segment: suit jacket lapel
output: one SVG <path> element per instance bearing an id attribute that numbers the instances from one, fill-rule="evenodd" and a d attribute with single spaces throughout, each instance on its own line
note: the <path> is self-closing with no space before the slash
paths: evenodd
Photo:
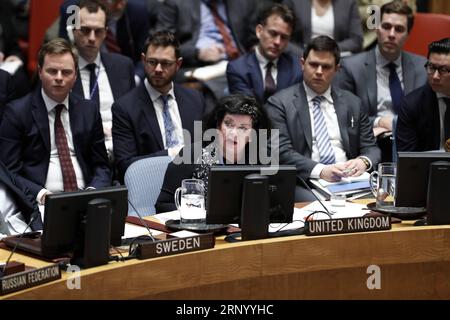
<path id="1" fill-rule="evenodd" d="M 46 148 L 49 153 L 50 151 L 50 135 L 49 126 L 48 113 L 44 102 L 41 94 L 41 90 L 37 90 L 33 98 L 32 103 L 32 114 L 35 122 L 40 132 L 43 141 Z"/>
<path id="2" fill-rule="evenodd" d="M 84 93 L 82 85 L 81 76 L 79 68 L 77 70 L 77 78 L 73 88 L 72 87 L 72 92 L 80 96 L 80 97 L 84 97 Z"/>
<path id="3" fill-rule="evenodd" d="M 114 101 L 118 99 L 119 98 L 118 93 L 119 95 L 122 91 L 120 85 L 123 81 L 117 81 L 120 77 L 120 67 L 119 65 L 115 65 L 111 60 L 110 62 L 109 56 L 102 53 L 101 56 L 101 60 L 105 68 L 105 69 L 110 87 L 113 95 Z"/>
<path id="4" fill-rule="evenodd" d="M 295 93 L 295 97 L 293 103 L 297 111 L 297 115 L 303 129 L 304 135 L 309 148 L 310 152 L 312 152 L 312 134 L 311 121 L 309 109 L 309 105 L 307 99 L 305 90 L 302 83 L 297 86 L 299 90 Z"/>
<path id="5" fill-rule="evenodd" d="M 144 84 L 145 83 L 141 83 L 139 87 L 139 97 L 140 105 L 134 107 L 143 109 L 144 115 L 149 123 L 149 126 L 153 133 L 153 135 L 156 139 L 159 147 L 162 151 L 164 148 L 163 141 L 156 114 L 153 103 L 147 90 Z"/>
<path id="6" fill-rule="evenodd" d="M 247 59 L 247 61 L 248 67 L 250 71 L 250 75 L 253 85 L 255 95 L 261 99 L 262 102 L 264 99 L 264 80 L 263 80 L 265 75 L 262 75 L 261 72 L 257 58 L 255 52 L 251 53 Z"/>
<path id="7" fill-rule="evenodd" d="M 344 149 L 347 153 L 350 150 L 349 137 L 347 126 L 350 120 L 348 119 L 350 115 L 348 113 L 348 109 L 342 100 L 341 95 L 339 91 L 337 93 L 333 88 L 331 93 L 337 118 Z"/>
<path id="8" fill-rule="evenodd" d="M 403 77 L 404 89 L 405 95 L 409 93 L 415 88 L 414 86 L 415 74 L 414 74 L 416 67 L 407 54 L 402 54 L 402 69 Z"/>
<path id="9" fill-rule="evenodd" d="M 82 147 L 78 138 L 78 137 L 84 133 L 84 127 L 83 118 L 81 115 L 81 113 L 76 110 L 79 101 L 76 97 L 69 95 L 69 115 L 70 129 L 72 133 L 72 138 L 75 150 L 76 156 L 77 154 L 77 159 L 81 159 L 80 158 Z"/>
<path id="10" fill-rule="evenodd" d="M 367 53 L 367 58 L 365 64 L 367 79 L 366 78 L 367 84 L 367 93 L 369 105 L 368 104 L 369 112 L 376 114 L 377 104 L 377 80 L 376 82 L 377 75 L 376 66 L 375 51 L 373 50 Z"/>
<path id="11" fill-rule="evenodd" d="M 278 69 L 277 78 L 277 90 L 280 90 L 280 88 L 287 88 L 289 85 L 290 78 L 288 77 L 293 73 L 291 72 L 283 72 L 286 70 L 290 70 L 288 69 L 292 67 L 289 65 L 289 61 L 284 53 L 280 55 L 277 65 L 277 71 Z"/>

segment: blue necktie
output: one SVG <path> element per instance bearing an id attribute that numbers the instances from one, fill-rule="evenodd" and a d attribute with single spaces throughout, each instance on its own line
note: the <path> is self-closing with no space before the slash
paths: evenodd
<path id="1" fill-rule="evenodd" d="M 387 65 L 387 66 L 390 72 L 389 79 L 389 87 L 391 95 L 393 110 L 395 114 L 398 114 L 403 96 L 404 96 L 403 90 L 396 70 L 396 65 L 392 62 Z"/>
<path id="2" fill-rule="evenodd" d="M 86 66 L 86 70 L 87 68 L 90 72 L 90 76 L 89 89 L 90 100 L 91 100 L 95 101 L 99 106 L 99 95 L 98 82 L 96 70 L 96 65 L 95 63 L 91 63 Z"/>
<path id="3" fill-rule="evenodd" d="M 169 96 L 165 95 L 160 95 L 161 99 L 163 103 L 163 118 L 165 131 L 166 145 L 167 149 L 175 146 L 178 145 L 178 140 L 175 133 L 175 127 L 170 114 L 169 112 L 169 108 L 168 101 Z"/>
<path id="4" fill-rule="evenodd" d="M 331 144 L 324 116 L 322 111 L 320 107 L 323 96 L 316 96 L 313 100 L 313 112 L 315 132 L 316 139 L 319 153 L 320 157 L 320 163 L 325 164 L 331 164 L 335 163 L 335 156 Z"/>

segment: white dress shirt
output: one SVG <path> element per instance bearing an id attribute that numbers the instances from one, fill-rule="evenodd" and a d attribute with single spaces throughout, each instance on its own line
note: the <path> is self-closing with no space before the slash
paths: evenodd
<path id="1" fill-rule="evenodd" d="M 386 66 L 391 62 L 383 57 L 380 51 L 378 45 L 375 51 L 376 64 L 377 80 L 377 116 L 374 121 L 374 127 L 378 127 L 379 122 L 381 117 L 393 117 L 394 114 L 392 110 L 393 109 L 391 95 L 389 86 L 389 82 L 390 70 Z M 396 71 L 401 84 L 403 91 L 404 89 L 402 66 L 402 55 L 400 54 L 398 58 L 393 62 L 396 66 Z"/>
<path id="2" fill-rule="evenodd" d="M 14 198 L 10 192 L 9 192 L 4 184 L 0 182 L 0 239 L 6 236 L 12 235 L 25 232 L 27 228 L 27 224 L 24 222 L 24 218 L 21 213 L 16 206 Z"/>
<path id="3" fill-rule="evenodd" d="M 163 115 L 163 102 L 160 97 L 161 93 L 154 89 L 146 78 L 144 82 L 146 88 L 154 107 L 163 141 L 164 148 L 169 150 L 169 156 L 175 157 L 178 152 L 172 155 L 170 151 L 175 149 L 173 148 L 168 149 L 166 141 L 165 130 Z M 180 146 L 184 145 L 183 129 L 180 115 L 177 102 L 175 98 L 173 87 L 173 82 L 172 87 L 167 94 L 169 98 L 168 100 L 169 112 L 173 123 L 175 128 L 175 134 Z"/>
<path id="4" fill-rule="evenodd" d="M 266 59 L 261 53 L 258 46 L 257 47 L 256 45 L 255 50 L 256 57 L 258 61 L 262 76 L 262 80 L 265 90 L 265 79 L 267 67 L 267 63 L 271 60 Z M 273 65 L 271 69 L 271 74 L 274 81 L 275 86 L 277 86 L 277 77 L 278 71 L 277 67 L 278 59 L 276 59 L 272 61 Z"/>
<path id="5" fill-rule="evenodd" d="M 321 95 L 326 99 L 323 99 L 320 105 L 327 127 L 328 134 L 330 139 L 331 145 L 334 152 L 336 163 L 347 161 L 347 157 L 343 146 L 337 116 L 335 111 L 334 104 L 331 94 L 331 87 L 330 87 Z M 303 82 L 308 103 L 311 122 L 312 138 L 312 150 L 311 159 L 316 162 L 320 162 L 320 155 L 318 149 L 315 131 L 315 126 L 313 112 L 314 105 L 312 100 L 320 94 L 316 93 Z M 321 172 L 325 165 L 320 163 L 318 163 L 313 169 L 310 176 L 312 178 L 319 178 Z"/>
<path id="6" fill-rule="evenodd" d="M 94 62 L 97 65 L 96 69 L 100 107 L 100 111 L 105 139 L 105 145 L 109 156 L 111 156 L 113 151 L 112 130 L 112 114 L 111 107 L 114 102 L 114 99 L 112 91 L 106 71 L 99 54 L 98 54 Z M 89 63 L 80 56 L 79 59 L 79 67 L 82 86 L 85 99 L 90 99 L 90 71 L 86 67 Z"/>
<path id="7" fill-rule="evenodd" d="M 41 90 L 42 96 L 48 112 L 48 116 L 50 137 L 50 158 L 45 188 L 40 191 L 37 196 L 37 200 L 39 203 L 43 195 L 48 191 L 55 193 L 64 191 L 62 172 L 57 147 L 55 141 L 55 133 L 54 126 L 56 113 L 55 108 L 59 103 L 56 102 L 46 95 L 43 90 Z M 61 113 L 61 119 L 66 135 L 67 140 L 72 163 L 73 165 L 77 180 L 77 185 L 79 189 L 83 189 L 85 185 L 83 174 L 80 166 L 76 157 L 73 141 L 68 109 L 69 107 L 68 97 L 61 103 L 65 105 Z"/>

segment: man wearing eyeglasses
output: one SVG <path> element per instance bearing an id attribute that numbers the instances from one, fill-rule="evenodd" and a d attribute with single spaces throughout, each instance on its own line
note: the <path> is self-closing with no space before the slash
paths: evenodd
<path id="1" fill-rule="evenodd" d="M 349 90 L 361 98 L 363 109 L 368 115 L 373 125 L 374 134 L 378 137 L 378 142 L 383 154 L 382 161 L 390 161 L 392 157 L 389 133 L 392 132 L 393 116 L 398 113 L 401 101 L 404 95 L 426 83 L 426 74 L 423 68 L 426 58 L 402 51 L 404 44 L 413 25 L 414 16 L 410 7 L 401 0 L 395 0 L 382 6 L 380 26 L 376 31 L 378 43 L 376 47 L 370 51 L 343 59 L 341 72 L 337 75 L 335 83 L 343 89 Z"/>
<path id="2" fill-rule="evenodd" d="M 428 60 L 425 66 L 426 71 L 428 75 L 428 82 L 423 86 L 415 90 L 406 96 L 403 100 L 398 117 L 396 135 L 397 147 L 399 151 L 419 151 L 440 150 L 450 152 L 450 38 L 445 38 L 438 41 L 433 42 L 429 45 L 428 54 Z"/>
<path id="3" fill-rule="evenodd" d="M 112 123 L 112 116 L 111 107 L 113 102 L 130 91 L 135 87 L 134 72 L 134 67 L 131 59 L 119 54 L 103 52 L 100 53 L 100 49 L 106 37 L 107 24 L 106 7 L 97 0 L 82 0 L 80 3 L 79 19 L 80 17 L 80 28 L 73 30 L 75 45 L 79 52 L 78 76 L 74 86 L 73 91 L 86 99 L 92 100 L 99 105 L 105 138 L 105 143 L 109 158 L 111 162 L 113 158 Z"/>
<path id="4" fill-rule="evenodd" d="M 189 131 L 190 135 L 194 138 L 194 121 L 202 119 L 204 108 L 204 100 L 199 91 L 186 88 L 174 83 L 173 80 L 183 61 L 180 55 L 179 43 L 174 34 L 168 31 L 158 31 L 149 37 L 144 48 L 142 55 L 146 76 L 145 81 L 126 95 L 115 102 L 112 107 L 113 119 L 113 126 L 112 130 L 114 146 L 114 154 L 119 173 L 119 178 L 123 179 L 125 173 L 130 164 L 142 158 L 158 156 L 169 156 L 174 158 L 185 143 L 189 144 L 194 141 L 184 141 L 183 130 Z"/>

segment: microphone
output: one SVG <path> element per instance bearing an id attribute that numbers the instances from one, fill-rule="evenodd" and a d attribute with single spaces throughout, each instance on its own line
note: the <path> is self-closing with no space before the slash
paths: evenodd
<path id="1" fill-rule="evenodd" d="M 138 215 L 139 219 L 144 227 L 146 228 L 149 234 L 149 238 L 150 238 L 152 242 L 156 242 L 156 240 L 153 236 L 150 229 L 145 222 L 138 210 L 137 210 L 129 199 L 127 199 L 128 202 L 136 213 Z M 134 257 L 134 256 L 137 246 L 135 246 L 135 242 L 138 240 L 149 240 L 145 237 L 147 236 L 139 236 L 135 238 L 134 238 L 130 244 L 129 251 L 129 257 L 135 258 Z"/>
<path id="2" fill-rule="evenodd" d="M 6 276 L 6 270 L 9 263 L 13 255 L 17 249 L 18 245 L 22 242 L 23 237 L 26 232 L 30 227 L 36 216 L 31 216 L 30 220 L 23 232 L 21 233 L 20 234 L 13 249 L 10 254 L 4 265 L 2 270 L 0 270 L 0 277 L 3 277 L 5 274 Z"/>
<path id="3" fill-rule="evenodd" d="M 297 175 L 298 181 L 299 179 L 302 183 L 307 189 L 307 190 L 311 192 L 311 193 L 314 197 L 320 204 L 325 210 L 329 217 L 331 218 L 331 214 L 328 209 L 319 198 L 312 190 L 306 182 L 302 177 Z"/>

